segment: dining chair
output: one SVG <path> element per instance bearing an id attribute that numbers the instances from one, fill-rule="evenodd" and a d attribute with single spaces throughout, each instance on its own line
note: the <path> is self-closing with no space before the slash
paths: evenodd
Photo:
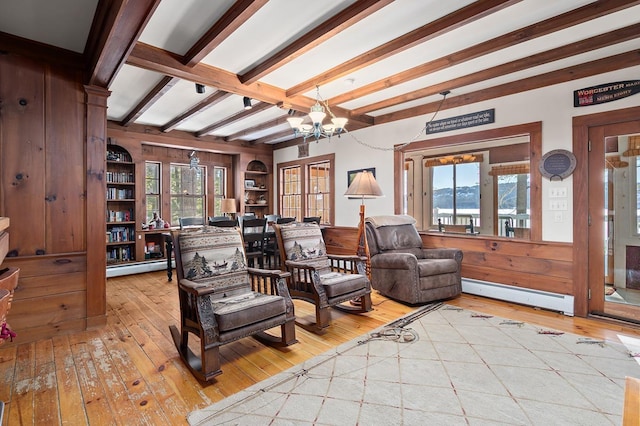
<path id="1" fill-rule="evenodd" d="M 265 259 L 269 268 L 279 268 L 279 253 L 277 241 L 275 237 L 275 232 L 272 226 L 277 223 L 278 220 L 281 216 L 278 214 L 268 214 L 264 216 L 266 217 L 267 223 L 265 231 L 265 235 L 264 248 Z"/>
<path id="2" fill-rule="evenodd" d="M 284 224 L 291 223 L 296 221 L 296 218 L 294 217 L 281 217 L 277 219 L 276 224 Z"/>
<path id="3" fill-rule="evenodd" d="M 209 226 L 224 227 L 234 227 L 239 226 L 238 220 L 236 219 L 225 218 L 224 220 L 216 220 L 214 221 L 210 220 L 209 222 Z"/>
<path id="4" fill-rule="evenodd" d="M 215 221 L 228 220 L 231 218 L 227 216 L 216 216 L 210 217 L 212 216 L 208 217 L 208 221 L 210 222 Z"/>
<path id="5" fill-rule="evenodd" d="M 260 268 L 264 268 L 264 245 L 266 222 L 266 218 L 245 218 L 242 221 L 242 231 L 245 247 L 245 251 L 249 266 L 254 266 L 257 259 Z"/>
<path id="6" fill-rule="evenodd" d="M 177 220 L 179 220 L 179 226 L 180 230 L 183 230 L 185 226 L 186 227 L 191 227 L 204 226 L 205 222 L 204 218 L 202 217 L 181 217 Z"/>

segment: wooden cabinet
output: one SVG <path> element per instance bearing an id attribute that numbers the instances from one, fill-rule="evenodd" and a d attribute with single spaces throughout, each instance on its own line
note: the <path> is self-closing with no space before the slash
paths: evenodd
<path id="1" fill-rule="evenodd" d="M 107 207 L 106 216 L 106 250 L 107 264 L 111 265 L 134 261 L 136 240 L 135 221 L 135 165 L 130 154 L 125 149 L 115 145 L 109 145 L 107 149 L 106 194 Z"/>
<path id="2" fill-rule="evenodd" d="M 244 214 L 254 214 L 258 217 L 263 217 L 270 212 L 270 182 L 271 178 L 266 165 L 258 160 L 254 160 L 248 163 L 247 169 L 244 173 Z"/>

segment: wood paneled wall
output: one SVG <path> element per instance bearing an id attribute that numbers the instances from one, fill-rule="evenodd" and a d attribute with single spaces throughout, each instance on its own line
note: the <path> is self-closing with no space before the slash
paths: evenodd
<path id="1" fill-rule="evenodd" d="M 443 247 L 458 248 L 463 250 L 462 277 L 563 294 L 573 295 L 573 245 L 568 243 L 552 242 L 539 242 L 488 236 L 473 236 L 433 233 L 421 233 L 424 247 L 443 248 Z M 354 254 L 356 248 L 357 228 L 339 227 L 331 227 L 324 230 L 325 242 L 328 252 L 334 254 Z"/>
<path id="2" fill-rule="evenodd" d="M 106 106 L 102 108 L 102 118 L 87 126 L 87 100 L 79 69 L 54 65 L 8 53 L 0 56 L 0 159 L 2 168 L 0 178 L 0 216 L 11 217 L 11 234 L 9 254 L 3 265 L 20 267 L 20 278 L 8 320 L 19 335 L 20 342 L 33 340 L 60 332 L 86 329 L 88 316 L 104 317 L 106 309 L 104 297 L 92 298 L 93 307 L 88 310 L 88 292 L 105 293 L 104 267 L 87 260 L 87 252 L 92 243 L 87 234 L 87 222 L 95 219 L 87 214 L 88 181 L 87 162 L 97 163 L 92 181 L 102 182 L 104 154 L 97 160 L 87 158 L 85 138 L 91 138 L 103 153 Z M 90 212 L 104 229 L 102 210 Z M 94 197 L 104 200 L 104 190 L 97 194 L 92 190 Z M 99 237 L 104 246 L 104 230 Z"/>
<path id="3" fill-rule="evenodd" d="M 573 261 L 572 244 L 557 242 L 535 242 L 526 240 L 487 236 L 444 235 L 437 233 L 422 233 L 422 237 L 425 247 L 451 247 L 460 248 L 463 252 L 462 273 L 463 277 L 527 288 L 569 295 L 573 295 L 573 279 L 572 275 Z"/>

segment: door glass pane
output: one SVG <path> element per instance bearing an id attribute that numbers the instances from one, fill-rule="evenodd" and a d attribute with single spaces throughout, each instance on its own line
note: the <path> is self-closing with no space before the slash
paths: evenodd
<path id="1" fill-rule="evenodd" d="M 640 237 L 638 233 L 639 189 L 639 157 L 635 155 L 640 144 L 640 136 L 605 137 L 605 161 L 603 193 L 604 208 L 603 231 L 603 265 L 605 296 L 605 301 L 614 303 L 605 304 L 605 313 L 624 317 L 631 315 L 631 306 L 640 304 Z"/>

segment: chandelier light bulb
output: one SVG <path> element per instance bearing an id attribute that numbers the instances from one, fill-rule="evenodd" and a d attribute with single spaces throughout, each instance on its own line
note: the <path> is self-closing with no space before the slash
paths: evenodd
<path id="1" fill-rule="evenodd" d="M 313 137 L 318 142 L 320 138 L 330 138 L 335 134 L 339 134 L 346 130 L 345 126 L 348 120 L 347 118 L 339 117 L 335 117 L 331 111 L 327 102 L 321 99 L 318 86 L 316 86 L 316 103 L 310 109 L 308 116 L 312 124 L 303 124 L 304 118 L 296 117 L 290 117 L 286 119 L 293 130 L 295 136 L 302 136 L 305 143 L 308 138 Z M 323 124 L 323 120 L 328 116 L 325 112 L 326 109 L 331 119 L 331 123 Z"/>

